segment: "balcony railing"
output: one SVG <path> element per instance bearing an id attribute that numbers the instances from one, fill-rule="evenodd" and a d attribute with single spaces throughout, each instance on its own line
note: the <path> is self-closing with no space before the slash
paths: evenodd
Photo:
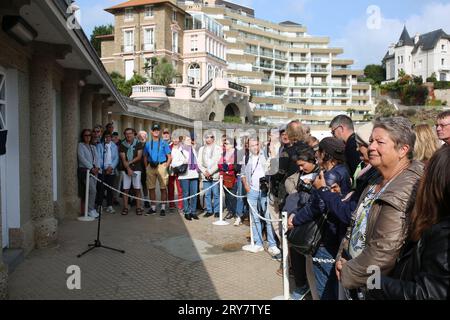
<path id="1" fill-rule="evenodd" d="M 329 86 L 329 84 L 325 82 L 321 83 L 314 83 L 310 85 L 313 87 L 325 87 Z"/>
<path id="2" fill-rule="evenodd" d="M 228 82 L 228 87 L 235 90 L 245 93 L 247 93 L 247 88 L 236 83 L 229 81 Z"/>
<path id="3" fill-rule="evenodd" d="M 136 46 L 134 45 L 122 45 L 121 48 L 121 52 L 125 53 L 134 52 L 135 52 L 136 48 Z"/>
<path id="4" fill-rule="evenodd" d="M 292 82 L 289 82 L 289 86 L 300 87 L 309 87 L 310 85 L 310 83 L 293 82 Z"/>
<path id="5" fill-rule="evenodd" d="M 136 85 L 132 87 L 132 92 L 133 94 L 138 93 L 151 93 L 166 94 L 166 88 L 165 86 L 151 85 L 145 84 L 143 85 Z"/>
<path id="6" fill-rule="evenodd" d="M 274 67 L 270 64 L 264 63 L 260 63 L 259 66 L 264 68 L 268 68 L 272 69 Z"/>
<path id="7" fill-rule="evenodd" d="M 328 69 L 324 68 L 315 68 L 311 69 L 311 72 L 316 73 L 327 73 L 328 71 Z"/>
<path id="8" fill-rule="evenodd" d="M 289 68 L 289 71 L 292 72 L 308 72 L 308 69 L 306 68 Z"/>
<path id="9" fill-rule="evenodd" d="M 155 50 L 155 46 L 154 43 L 145 43 L 141 45 L 141 50 L 144 51 L 153 51 Z"/>

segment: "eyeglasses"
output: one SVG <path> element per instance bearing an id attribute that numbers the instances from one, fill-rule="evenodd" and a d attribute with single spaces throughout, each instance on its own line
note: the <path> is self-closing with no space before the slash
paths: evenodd
<path id="1" fill-rule="evenodd" d="M 439 127 L 443 129 L 445 127 L 450 125 L 450 123 L 444 124 L 446 123 L 441 123 L 443 124 L 436 124 L 435 127 L 437 130 Z"/>
<path id="2" fill-rule="evenodd" d="M 169 132 L 163 132 L 163 134 L 169 134 Z"/>
<path id="3" fill-rule="evenodd" d="M 335 128 L 331 130 L 332 135 L 335 136 L 335 131 L 340 127 L 342 126 L 339 126 L 335 127 Z"/>
<path id="4" fill-rule="evenodd" d="M 89 134 L 84 134 L 84 137 L 91 137 L 93 135 Z"/>
<path id="5" fill-rule="evenodd" d="M 100 133 L 102 131 L 98 130 L 94 130 L 95 133 Z"/>

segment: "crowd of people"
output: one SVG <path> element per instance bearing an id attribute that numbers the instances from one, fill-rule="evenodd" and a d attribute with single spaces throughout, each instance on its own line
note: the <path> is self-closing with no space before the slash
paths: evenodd
<path id="1" fill-rule="evenodd" d="M 256 135 L 217 136 L 215 132 L 206 131 L 201 142 L 197 142 L 194 133 L 174 134 L 156 124 L 152 126 L 149 139 L 146 131 L 137 132 L 131 128 L 124 129 L 122 140 L 112 124 L 83 130 L 78 148 L 79 195 L 82 201 L 83 214 L 87 170 L 99 180 L 123 191 L 121 215 L 127 215 L 131 205 L 136 206 L 136 215 L 156 215 L 158 203 L 160 216 L 166 216 L 166 203 L 170 210 L 178 210 L 186 220 L 198 220 L 201 213 L 204 218 L 219 217 L 220 200 L 224 202 L 228 219 L 234 219 L 234 225 L 239 226 L 250 217 L 253 241 L 242 249 L 256 253 L 266 250 L 276 260 L 281 261 L 281 212 L 288 212 L 288 232 L 313 223 L 320 233 L 320 240 L 306 253 L 294 246 L 289 247 L 289 266 L 296 285 L 291 298 L 301 300 L 310 292 L 314 299 L 448 299 L 450 273 L 448 261 L 449 242 L 450 186 L 450 111 L 444 111 L 437 117 L 434 128 L 427 124 L 413 125 L 404 117 L 378 119 L 355 129 L 351 118 L 342 114 L 334 118 L 330 125 L 331 136 L 320 140 L 312 136 L 308 127 L 297 120 L 279 128 L 270 130 L 264 142 Z M 114 213 L 113 205 L 119 205 L 118 195 L 91 176 L 89 183 L 88 215 L 95 218 L 100 214 L 96 210 L 106 202 L 106 212 Z M 220 198 L 219 179 L 223 179 L 224 199 Z M 373 280 L 373 270 L 379 270 L 380 277 Z M 156 200 L 157 185 L 160 192 L 160 200 Z"/>

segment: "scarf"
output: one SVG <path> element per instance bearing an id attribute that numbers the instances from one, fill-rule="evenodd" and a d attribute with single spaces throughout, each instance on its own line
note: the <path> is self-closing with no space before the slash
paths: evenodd
<path id="1" fill-rule="evenodd" d="M 127 148 L 127 161 L 132 161 L 134 158 L 134 154 L 135 148 L 138 142 L 139 141 L 135 138 L 131 144 L 128 144 L 128 143 L 125 139 L 122 143 L 123 146 Z"/>
<path id="2" fill-rule="evenodd" d="M 197 170 L 198 168 L 197 160 L 193 152 L 193 148 L 194 147 L 190 146 L 183 145 L 182 149 L 189 152 L 189 162 L 188 160 L 189 166 L 189 170 Z"/>

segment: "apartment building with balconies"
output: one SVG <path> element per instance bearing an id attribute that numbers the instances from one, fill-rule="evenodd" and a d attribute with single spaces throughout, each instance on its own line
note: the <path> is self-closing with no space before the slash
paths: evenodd
<path id="1" fill-rule="evenodd" d="M 364 71 L 352 69 L 353 60 L 338 58 L 344 49 L 329 47 L 329 37 L 319 37 L 309 35 L 305 26 L 289 21 L 275 23 L 256 18 L 253 9 L 221 0 L 209 1 L 177 1 L 178 6 L 189 12 L 204 12 L 224 26 L 224 33 L 227 44 L 226 59 L 228 63 L 228 76 L 231 81 L 250 87 L 254 106 L 254 117 L 262 121 L 274 124 L 285 123 L 287 119 L 298 118 L 304 122 L 316 126 L 325 126 L 338 114 L 351 113 L 354 120 L 363 121 L 365 115 L 371 112 L 373 107 L 371 93 L 371 85 L 357 81 Z"/>

